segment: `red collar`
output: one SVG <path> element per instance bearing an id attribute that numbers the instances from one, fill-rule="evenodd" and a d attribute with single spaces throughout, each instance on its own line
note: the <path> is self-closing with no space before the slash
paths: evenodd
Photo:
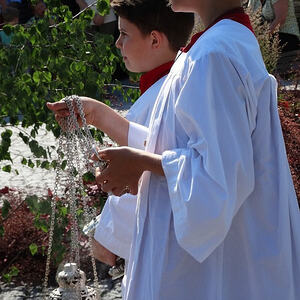
<path id="1" fill-rule="evenodd" d="M 142 95 L 149 87 L 150 87 L 156 82 L 164 76 L 168 74 L 174 62 L 175 61 L 170 61 L 166 63 L 159 66 L 154 69 L 143 74 L 140 79 L 140 89 Z"/>
<path id="2" fill-rule="evenodd" d="M 200 32 L 195 34 L 192 38 L 190 43 L 185 47 L 180 50 L 187 53 L 190 49 L 195 43 L 201 35 L 214 25 L 220 21 L 224 19 L 230 19 L 235 21 L 245 26 L 254 33 L 249 17 L 244 11 L 243 7 L 240 7 L 233 9 L 224 14 L 219 17 L 209 26 L 203 31 Z"/>

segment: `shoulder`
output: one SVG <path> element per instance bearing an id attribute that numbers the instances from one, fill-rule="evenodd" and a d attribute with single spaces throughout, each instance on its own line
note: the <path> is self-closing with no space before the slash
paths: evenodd
<path id="1" fill-rule="evenodd" d="M 255 49 L 255 52 L 259 52 L 259 46 L 257 41 L 254 35 L 248 28 L 241 24 L 237 22 L 230 20 L 226 19 L 219 22 L 205 32 L 198 40 L 188 53 L 192 58 L 197 59 L 205 55 L 216 52 L 221 53 L 228 56 L 232 55 L 237 56 L 235 55 L 241 51 L 249 53 Z"/>
<path id="2" fill-rule="evenodd" d="M 224 65 L 230 65 L 242 76 L 246 76 L 251 72 L 255 78 L 256 77 L 255 72 L 261 74 L 258 76 L 265 76 L 267 72 L 262 58 L 259 45 L 255 36 L 248 28 L 241 24 L 231 20 L 226 19 L 219 22 L 204 33 L 190 50 L 187 58 L 190 66 L 200 65 L 204 68 L 211 65 L 218 69 L 220 62 Z"/>

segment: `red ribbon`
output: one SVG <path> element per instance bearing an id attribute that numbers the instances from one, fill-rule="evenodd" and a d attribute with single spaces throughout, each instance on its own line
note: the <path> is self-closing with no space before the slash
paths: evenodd
<path id="1" fill-rule="evenodd" d="M 159 66 L 152 70 L 143 74 L 140 79 L 140 88 L 141 94 L 142 94 L 157 81 L 163 77 L 164 76 L 168 74 L 174 62 L 175 61 L 171 61 Z"/>

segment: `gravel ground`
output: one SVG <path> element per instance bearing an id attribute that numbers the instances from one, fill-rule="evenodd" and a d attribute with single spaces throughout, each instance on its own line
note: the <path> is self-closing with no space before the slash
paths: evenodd
<path id="1" fill-rule="evenodd" d="M 37 287 L 19 286 L 17 287 L 11 284 L 5 284 L 1 283 L 0 286 L 0 300 L 17 300 L 30 299 L 39 300 L 43 299 L 42 291 L 41 287 Z M 122 299 L 121 294 L 121 279 L 114 281 L 109 280 L 101 281 L 100 284 L 101 296 L 101 300 L 111 300 Z"/>

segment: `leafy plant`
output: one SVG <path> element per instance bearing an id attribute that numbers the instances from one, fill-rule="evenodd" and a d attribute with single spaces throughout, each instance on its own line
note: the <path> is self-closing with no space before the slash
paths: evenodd
<path id="1" fill-rule="evenodd" d="M 71 94 L 86 95 L 105 102 L 109 97 L 110 89 L 106 85 L 111 83 L 116 67 L 120 62 L 120 57 L 113 44 L 113 37 L 97 33 L 93 36 L 87 34 L 87 29 L 94 14 L 92 10 L 86 10 L 74 20 L 67 6 L 61 6 L 60 1 L 47 1 L 48 9 L 44 18 L 27 27 L 20 25 L 14 26 L 6 25 L 3 29 L 6 33 L 12 35 L 12 43 L 7 46 L 3 45 L 0 49 L 0 123 L 2 127 L 20 125 L 24 128 L 32 127 L 30 134 L 20 130 L 19 135 L 24 142 L 38 160 L 33 161 L 26 157 L 22 158 L 22 163 L 31 167 L 38 166 L 47 169 L 51 167 L 51 154 L 54 149 L 44 148 L 37 143 L 36 136 L 42 124 L 57 137 L 60 131 L 52 113 L 45 107 L 46 101 L 53 102 Z M 3 167 L 2 171 L 10 172 L 12 161 L 10 156 L 11 130 L 7 129 L 1 134 L 0 155 L 0 161 L 8 161 L 8 164 Z M 99 0 L 99 7 L 104 11 L 108 9 L 109 0 Z M 95 134 L 96 139 L 101 135 Z"/>
<path id="2" fill-rule="evenodd" d="M 260 46 L 260 48 L 264 62 L 269 73 L 274 74 L 276 70 L 278 60 L 280 56 L 281 52 L 281 47 L 279 44 L 278 27 L 272 35 L 270 34 L 269 25 L 267 22 L 262 20 L 262 12 L 260 8 L 253 12 L 249 9 L 245 9 L 250 18 L 253 29 Z"/>
<path id="3" fill-rule="evenodd" d="M 12 266 L 9 270 L 9 272 L 4 274 L 3 273 L 3 277 L 7 282 L 11 282 L 12 278 L 18 275 L 19 273 L 19 269 L 14 266 Z"/>

